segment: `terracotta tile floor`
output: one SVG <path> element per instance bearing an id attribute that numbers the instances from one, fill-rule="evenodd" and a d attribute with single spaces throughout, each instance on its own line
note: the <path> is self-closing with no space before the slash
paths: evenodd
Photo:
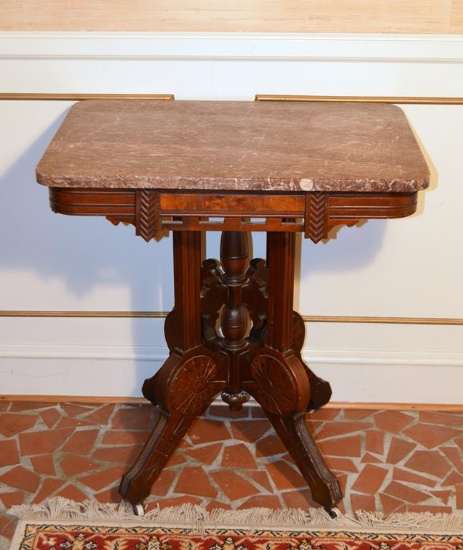
<path id="1" fill-rule="evenodd" d="M 342 512 L 350 514 L 358 510 L 393 512 L 415 511 L 450 512 L 463 508 L 463 413 L 444 413 L 428 411 L 367 410 L 324 408 L 306 418 L 332 470 L 338 475 L 346 496 L 339 505 Z M 7 538 L 11 536 L 13 527 L 5 516 L 5 510 L 17 503 L 36 503 L 52 496 L 62 496 L 79 501 L 91 497 L 103 502 L 120 502 L 117 488 L 121 476 L 135 458 L 153 423 L 153 411 L 150 405 L 81 404 L 65 403 L 60 404 L 0 401 L 0 533 Z M 209 509 L 219 507 L 236 509 L 259 506 L 276 508 L 313 506 L 310 495 L 301 476 L 260 409 L 249 405 L 238 413 L 231 413 L 227 407 L 214 405 L 205 416 L 196 420 L 188 435 L 154 485 L 147 504 L 176 505 L 187 502 L 199 504 Z"/>

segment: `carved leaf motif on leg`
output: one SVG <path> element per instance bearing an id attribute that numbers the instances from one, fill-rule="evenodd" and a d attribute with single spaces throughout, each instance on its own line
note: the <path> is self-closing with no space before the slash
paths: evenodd
<path id="1" fill-rule="evenodd" d="M 250 373 L 252 380 L 256 382 L 255 386 L 251 392 L 265 410 L 275 414 L 281 414 L 288 410 L 292 410 L 297 399 L 297 389 L 294 381 L 284 363 L 272 356 L 268 355 L 258 355 L 251 363 Z"/>
<path id="2" fill-rule="evenodd" d="M 214 397 L 220 390 L 220 380 L 217 379 L 218 372 L 217 365 L 214 359 L 205 355 L 198 355 L 185 362 L 177 374 L 171 382 L 170 389 L 170 402 L 173 408 L 178 414 L 185 415 L 192 415 L 196 416 L 203 413 Z"/>

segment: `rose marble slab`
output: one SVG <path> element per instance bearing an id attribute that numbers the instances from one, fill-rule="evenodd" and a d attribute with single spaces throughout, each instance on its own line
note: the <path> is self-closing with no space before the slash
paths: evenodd
<path id="1" fill-rule="evenodd" d="M 92 100 L 75 104 L 37 167 L 37 178 L 40 183 L 52 187 L 134 188 L 234 191 L 306 192 L 311 191 L 334 192 L 415 192 L 427 187 L 429 180 L 428 168 L 404 114 L 398 107 L 386 104 L 362 103 L 259 101 L 254 102 L 212 101 Z"/>

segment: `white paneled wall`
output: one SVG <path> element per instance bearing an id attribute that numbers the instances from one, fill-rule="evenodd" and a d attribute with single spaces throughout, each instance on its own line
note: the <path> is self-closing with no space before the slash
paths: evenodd
<path id="1" fill-rule="evenodd" d="M 7 312 L 0 316 L 0 394 L 120 396 L 139 396 L 142 380 L 157 370 L 167 354 L 161 319 L 51 317 L 47 311 L 168 311 L 172 306 L 171 239 L 148 243 L 134 236 L 133 227 L 113 226 L 103 219 L 53 215 L 49 207 L 46 189 L 35 183 L 34 168 L 73 101 L 18 99 L 0 100 L 0 310 Z M 253 100 L 256 93 L 351 96 L 463 97 L 463 37 L 367 35 L 291 35 L 223 34 L 219 35 L 175 34 L 151 35 L 72 33 L 0 33 L 0 94 L 51 94 L 104 93 L 133 94 L 173 93 L 177 99 Z M 304 316 L 352 316 L 461 319 L 463 315 L 463 215 L 463 105 L 402 105 L 433 167 L 432 187 L 421 195 L 417 214 L 404 220 L 371 221 L 359 227 L 339 229 L 328 241 L 317 245 L 301 239 L 300 279 L 297 288 L 297 307 Z M 332 383 L 335 401 L 426 403 L 460 403 L 463 380 L 463 326 L 412 324 L 308 323 L 304 354 L 311 367 Z M 208 235 L 209 256 L 218 256 L 218 234 Z M 255 235 L 254 256 L 264 255 L 264 237 Z M 18 311 L 43 312 L 43 317 L 11 316 Z"/>

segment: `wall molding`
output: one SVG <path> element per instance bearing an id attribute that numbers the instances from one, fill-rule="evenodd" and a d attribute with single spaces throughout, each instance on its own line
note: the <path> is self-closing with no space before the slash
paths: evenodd
<path id="1" fill-rule="evenodd" d="M 151 362 L 162 363 L 168 358 L 168 348 L 163 346 L 111 345 L 88 345 L 22 344 L 0 344 L 0 359 L 43 359 L 48 360 L 65 359 L 72 360 Z M 304 349 L 302 353 L 304 361 L 310 364 L 354 365 L 428 367 L 463 367 L 463 354 L 457 352 L 412 350 L 402 351 L 360 350 L 349 349 L 345 350 Z"/>
<path id="2" fill-rule="evenodd" d="M 103 32 L 15 32 L 4 31 L 0 33 L 0 59 L 84 59 L 175 60 L 179 59 L 200 60 L 218 59 L 223 60 L 286 60 L 361 61 L 395 63 L 421 62 L 426 63 L 463 63 L 463 35 L 348 34 L 300 33 L 215 33 L 161 32 L 157 33 Z"/>

